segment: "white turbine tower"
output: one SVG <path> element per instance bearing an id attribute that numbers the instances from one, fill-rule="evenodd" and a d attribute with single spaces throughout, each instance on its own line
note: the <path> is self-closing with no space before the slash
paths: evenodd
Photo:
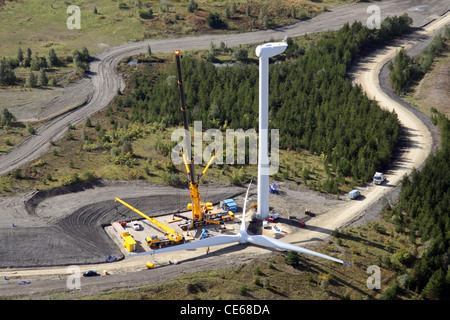
<path id="1" fill-rule="evenodd" d="M 250 183 L 246 193 L 243 210 L 243 214 L 239 234 L 233 235 L 221 235 L 183 244 L 165 248 L 130 255 L 129 257 L 135 257 L 145 255 L 163 253 L 175 251 L 185 250 L 235 243 L 249 243 L 260 246 L 285 250 L 294 251 L 315 256 L 337 262 L 350 267 L 351 265 L 343 261 L 330 256 L 284 242 L 270 237 L 259 235 L 250 235 L 247 233 L 246 222 L 246 214 L 249 190 L 250 190 L 251 182 Z"/>
<path id="2" fill-rule="evenodd" d="M 256 47 L 256 56 L 259 57 L 259 142 L 258 165 L 258 178 L 257 183 L 258 187 L 257 204 L 257 218 L 261 220 L 266 220 L 269 216 L 269 167 L 268 144 L 268 111 L 269 89 L 269 58 L 278 55 L 285 51 L 288 45 L 285 41 L 280 42 L 268 43 Z"/>

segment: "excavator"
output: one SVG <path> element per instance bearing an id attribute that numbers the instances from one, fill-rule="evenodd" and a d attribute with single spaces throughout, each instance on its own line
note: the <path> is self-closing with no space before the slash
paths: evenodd
<path id="1" fill-rule="evenodd" d="M 177 216 L 184 218 L 188 221 L 179 225 L 182 230 L 187 230 L 191 228 L 207 224 L 218 224 L 235 219 L 234 213 L 230 211 L 223 213 L 224 212 L 213 213 L 213 206 L 211 202 L 202 203 L 198 185 L 208 169 L 217 156 L 219 151 L 211 158 L 199 177 L 196 178 L 193 157 L 191 151 L 191 141 L 189 133 L 189 128 L 187 118 L 185 96 L 183 84 L 180 56 L 180 51 L 176 49 L 175 54 L 178 78 L 178 82 L 181 104 L 181 109 L 183 116 L 183 121 L 186 137 L 185 141 L 187 141 L 187 154 L 191 159 L 187 159 L 183 151 L 181 151 L 189 182 L 189 186 L 191 202 L 187 205 L 187 209 L 192 211 L 192 220 L 179 215 Z"/>

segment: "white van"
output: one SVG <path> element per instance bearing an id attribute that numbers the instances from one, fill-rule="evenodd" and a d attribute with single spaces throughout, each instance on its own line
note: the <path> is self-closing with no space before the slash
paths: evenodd
<path id="1" fill-rule="evenodd" d="M 349 197 L 352 201 L 353 200 L 359 197 L 360 195 L 360 191 L 356 189 L 355 189 L 349 192 Z"/>

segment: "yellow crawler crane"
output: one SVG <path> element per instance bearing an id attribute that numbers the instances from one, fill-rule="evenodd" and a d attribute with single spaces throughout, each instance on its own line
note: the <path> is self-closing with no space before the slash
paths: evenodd
<path id="1" fill-rule="evenodd" d="M 212 203 L 208 202 L 201 202 L 201 198 L 198 187 L 199 183 L 214 160 L 217 156 L 219 151 L 211 158 L 207 165 L 198 178 L 196 178 L 193 157 L 191 151 L 191 140 L 189 132 L 186 109 L 185 97 L 182 77 L 180 57 L 180 51 L 176 49 L 175 53 L 177 68 L 179 91 L 180 89 L 181 109 L 183 116 L 183 120 L 186 137 L 185 141 L 187 142 L 187 154 L 191 156 L 188 160 L 182 150 L 182 154 L 188 177 L 191 202 L 187 205 L 187 209 L 192 211 L 192 220 L 193 221 L 178 225 L 184 230 L 206 224 L 219 224 L 224 221 L 228 221 L 235 218 L 232 212 L 217 214 L 209 214 L 213 209 Z"/>
<path id="2" fill-rule="evenodd" d="M 137 213 L 148 220 L 155 225 L 165 233 L 166 239 L 161 239 L 156 236 L 146 238 L 146 244 L 152 248 L 178 244 L 184 242 L 184 237 L 171 228 L 162 223 L 155 218 L 150 217 L 145 214 L 139 210 L 130 205 L 124 201 L 116 197 L 115 201 L 121 203 L 133 211 Z"/>

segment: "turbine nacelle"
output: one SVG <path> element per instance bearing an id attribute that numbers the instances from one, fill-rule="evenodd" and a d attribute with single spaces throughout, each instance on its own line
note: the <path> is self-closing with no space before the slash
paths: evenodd
<path id="1" fill-rule="evenodd" d="M 284 42 L 276 42 L 266 43 L 262 45 L 257 46 L 256 50 L 255 52 L 257 57 L 262 58 L 269 58 L 275 56 L 284 52 L 288 46 L 286 42 L 282 41 Z"/>

